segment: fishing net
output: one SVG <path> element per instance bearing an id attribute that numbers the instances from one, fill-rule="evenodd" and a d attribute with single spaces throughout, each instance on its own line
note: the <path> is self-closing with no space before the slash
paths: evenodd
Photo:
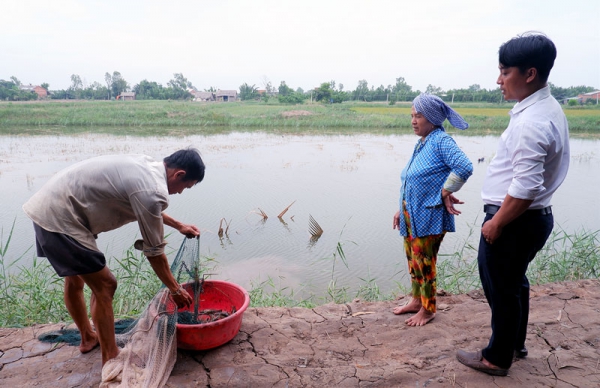
<path id="1" fill-rule="evenodd" d="M 101 388 L 116 388 L 161 387 L 165 385 L 175 364 L 177 355 L 177 324 L 205 324 L 229 317 L 237 312 L 242 313 L 249 304 L 248 294 L 237 289 L 237 294 L 233 294 L 225 285 L 216 286 L 204 282 L 205 268 L 201 268 L 199 238 L 193 239 L 184 238 L 170 269 L 179 284 L 183 285 L 193 298 L 193 307 L 188 310 L 179 312 L 167 288 L 163 286 L 136 320 L 131 319 L 115 321 L 116 340 L 120 350 L 119 355 L 105 364 L 102 370 Z M 37 338 L 41 341 L 54 343 L 61 342 L 74 346 L 80 345 L 81 337 L 77 329 L 63 329 L 42 334 Z M 208 326 L 203 326 L 204 337 L 199 337 L 197 330 L 193 338 L 202 338 L 201 343 L 182 343 L 183 348 L 199 350 L 212 348 L 223 343 L 223 338 L 219 337 L 219 342 L 215 342 L 214 333 Z M 235 336 L 241 324 L 241 314 L 227 325 L 236 324 L 238 329 L 233 332 Z M 190 329 L 184 327 L 182 337 L 187 338 Z M 203 297 L 203 310 L 199 310 L 201 293 Z M 138 240 L 134 246 L 142 246 Z"/>
<path id="2" fill-rule="evenodd" d="M 102 377 L 101 388 L 114 388 L 161 387 L 165 385 L 175 364 L 177 354 L 176 325 L 178 321 L 177 308 L 167 288 L 163 286 L 137 320 L 132 323 L 123 333 L 117 335 L 117 343 L 121 348 L 118 357 L 107 362 L 102 369 Z M 179 283 L 193 283 L 193 289 L 194 307 L 197 311 L 198 301 L 202 283 L 199 254 L 199 238 L 193 239 L 185 238 L 171 267 L 171 271 Z"/>

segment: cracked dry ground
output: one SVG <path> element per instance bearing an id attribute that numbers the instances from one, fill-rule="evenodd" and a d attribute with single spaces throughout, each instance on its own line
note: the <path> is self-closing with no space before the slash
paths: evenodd
<path id="1" fill-rule="evenodd" d="M 577 281 L 532 287 L 531 313 L 527 341 L 529 357 L 514 363 L 507 377 L 493 377 L 470 369 L 457 362 L 454 354 L 458 348 L 473 350 L 486 346 L 490 333 L 490 311 L 480 291 L 475 291 L 465 295 L 441 295 L 438 300 L 439 313 L 433 322 L 421 328 L 407 327 L 403 322 L 406 316 L 394 316 L 390 311 L 397 302 L 366 303 L 358 301 L 345 305 L 329 304 L 312 309 L 292 308 L 251 308 L 245 313 L 241 331 L 230 343 L 207 352 L 179 352 L 176 365 L 167 383 L 169 387 L 448 387 L 600 387 L 600 280 Z M 0 386 L 82 387 L 97 386 L 100 380 L 100 354 L 98 349 L 82 356 L 74 346 L 43 344 L 36 339 L 39 334 L 58 329 L 62 325 L 39 325 L 22 329 L 0 328 Z"/>

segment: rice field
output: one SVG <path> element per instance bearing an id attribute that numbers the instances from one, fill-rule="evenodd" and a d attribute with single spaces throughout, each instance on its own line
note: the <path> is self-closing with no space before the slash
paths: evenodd
<path id="1" fill-rule="evenodd" d="M 410 104 L 358 103 L 326 104 L 308 103 L 297 105 L 287 105 L 276 102 L 259 102 L 205 103 L 186 101 L 39 101 L 22 103 L 0 102 L 0 134 L 78 133 L 91 131 L 102 133 L 118 133 L 125 127 L 134 135 L 209 134 L 243 130 L 291 133 L 320 133 L 331 131 L 336 133 L 361 132 L 390 133 L 399 129 L 410 131 Z M 507 126 L 509 119 L 508 112 L 512 106 L 509 102 L 498 105 L 476 103 L 461 103 L 452 106 L 470 123 L 470 133 L 477 134 L 502 131 Z M 600 107 L 564 107 L 572 131 L 590 134 L 600 133 Z"/>

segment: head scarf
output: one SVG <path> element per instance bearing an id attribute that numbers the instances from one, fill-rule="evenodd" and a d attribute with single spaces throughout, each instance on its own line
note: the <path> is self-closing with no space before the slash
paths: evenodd
<path id="1" fill-rule="evenodd" d="M 446 118 L 455 127 L 462 130 L 467 129 L 469 126 L 467 122 L 455 111 L 440 98 L 434 95 L 422 93 L 413 100 L 413 105 L 417 113 L 421 114 L 430 122 L 437 127 L 443 128 L 442 124 Z"/>

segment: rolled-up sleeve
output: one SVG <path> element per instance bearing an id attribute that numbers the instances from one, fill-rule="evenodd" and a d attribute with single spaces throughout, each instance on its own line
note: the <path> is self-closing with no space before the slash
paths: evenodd
<path id="1" fill-rule="evenodd" d="M 162 213 L 168 206 L 168 199 L 159 193 L 139 192 L 131 195 L 130 200 L 131 205 L 137 219 L 143 242 L 143 251 L 144 255 L 149 257 L 161 255 L 164 251 L 166 243 L 164 240 L 164 227 Z"/>
<path id="2" fill-rule="evenodd" d="M 513 133 L 519 134 L 513 139 L 509 139 L 507 143 L 508 149 L 514 150 L 511 156 L 511 161 L 513 168 L 513 177 L 507 193 L 512 197 L 519 199 L 532 200 L 545 191 L 544 182 L 544 162 L 547 155 L 548 140 L 543 132 L 530 123 L 520 123 Z"/>

